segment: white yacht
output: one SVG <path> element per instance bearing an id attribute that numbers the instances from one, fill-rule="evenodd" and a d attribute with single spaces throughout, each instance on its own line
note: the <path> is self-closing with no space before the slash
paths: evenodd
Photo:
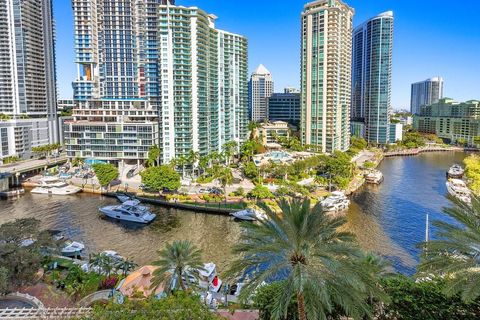
<path id="1" fill-rule="evenodd" d="M 384 181 L 384 177 L 381 171 L 377 170 L 371 170 L 365 174 L 365 180 L 367 183 L 374 184 L 379 184 Z"/>
<path id="2" fill-rule="evenodd" d="M 467 203 L 471 203 L 471 192 L 468 188 L 464 181 L 459 179 L 450 179 L 446 182 L 446 186 L 449 193 L 456 198 L 463 202 Z"/>
<path id="3" fill-rule="evenodd" d="M 126 221 L 146 224 L 152 222 L 156 217 L 156 215 L 150 212 L 148 208 L 144 206 L 141 206 L 139 200 L 129 200 L 119 205 L 106 206 L 99 209 L 102 213 L 111 218 Z"/>
<path id="4" fill-rule="evenodd" d="M 321 201 L 321 205 L 322 205 L 324 212 L 337 212 L 344 211 L 348 209 L 350 204 L 350 200 L 346 197 L 344 193 L 340 191 L 334 191 L 336 192 L 332 192 L 332 195 Z"/>
<path id="5" fill-rule="evenodd" d="M 267 216 L 264 212 L 250 208 L 244 210 L 232 213 L 231 214 L 233 217 L 240 220 L 249 221 L 265 220 L 269 218 Z"/>
<path id="6" fill-rule="evenodd" d="M 83 190 L 78 187 L 70 185 L 56 177 L 45 177 L 40 180 L 39 186 L 32 189 L 32 193 L 42 194 L 63 195 L 70 195 L 75 194 Z"/>
<path id="7" fill-rule="evenodd" d="M 451 166 L 447 172 L 447 178 L 454 178 L 458 179 L 463 177 L 464 173 L 464 169 L 459 165 L 457 164 L 455 164 Z"/>
<path id="8" fill-rule="evenodd" d="M 120 194 L 116 194 L 116 198 L 122 203 L 125 203 L 126 201 L 133 200 L 133 198 L 125 194 L 124 194 L 118 193 Z"/>
<path id="9" fill-rule="evenodd" d="M 68 241 L 61 251 L 61 252 L 63 256 L 71 257 L 75 257 L 80 255 L 84 249 L 86 247 L 82 243 L 74 241 Z"/>
<path id="10" fill-rule="evenodd" d="M 223 282 L 219 278 L 217 274 L 216 267 L 217 266 L 213 263 L 208 263 L 204 264 L 204 270 L 199 270 L 199 287 L 207 290 L 213 292 L 219 292 Z"/>

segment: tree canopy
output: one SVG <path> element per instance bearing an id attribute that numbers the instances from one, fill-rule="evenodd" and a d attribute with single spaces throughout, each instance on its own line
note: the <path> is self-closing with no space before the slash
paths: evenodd
<path id="1" fill-rule="evenodd" d="M 467 177 L 469 181 L 469 186 L 476 195 L 480 195 L 480 156 L 473 154 L 464 159 L 464 161 L 466 172 L 465 172 Z"/>
<path id="2" fill-rule="evenodd" d="M 49 232 L 40 230 L 40 221 L 33 218 L 25 218 L 6 223 L 0 226 L 0 284 L 1 290 L 6 290 L 4 280 L 8 279 L 8 285 L 17 284 L 22 285 L 31 281 L 38 270 L 41 267 L 43 258 L 42 254 L 48 248 L 55 250 L 56 246 Z"/>
<path id="3" fill-rule="evenodd" d="M 105 164 L 99 163 L 93 165 L 93 169 L 101 186 L 104 187 L 110 184 L 111 182 L 119 177 L 119 172 L 117 168 L 117 167 L 112 164 L 107 163 Z"/>
<path id="4" fill-rule="evenodd" d="M 211 320 L 222 319 L 207 308 L 201 301 L 199 297 L 182 291 L 178 291 L 173 294 L 159 300 L 154 298 L 140 300 L 136 299 L 134 300 L 126 299 L 123 304 L 119 304 L 111 302 L 106 305 L 96 306 L 91 314 L 81 319 L 88 320 L 141 320 L 158 319 L 181 320 L 189 319 L 202 320 Z"/>
<path id="5" fill-rule="evenodd" d="M 181 185 L 180 180 L 180 176 L 171 166 L 165 165 L 160 166 L 147 168 L 140 174 L 142 178 L 142 183 L 148 188 L 155 191 L 160 191 L 164 189 L 173 191 L 178 189 Z"/>

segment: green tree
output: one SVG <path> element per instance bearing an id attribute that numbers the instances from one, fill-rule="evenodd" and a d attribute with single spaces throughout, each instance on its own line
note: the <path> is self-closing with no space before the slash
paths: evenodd
<path id="1" fill-rule="evenodd" d="M 274 198 L 274 196 L 266 186 L 261 185 L 257 185 L 249 192 L 248 196 L 251 198 L 260 199 L 270 199 Z"/>
<path id="2" fill-rule="evenodd" d="M 243 144 L 242 145 L 240 151 L 242 159 L 249 161 L 251 161 L 253 157 L 256 153 L 256 151 L 258 148 L 258 142 L 257 142 L 253 140 L 248 140 Z"/>
<path id="3" fill-rule="evenodd" d="M 56 244 L 48 232 L 40 230 L 40 221 L 33 218 L 25 218 L 6 223 L 0 226 L 0 266 L 8 270 L 9 279 L 9 283 L 13 285 L 19 284 L 20 285 L 26 284 L 31 282 L 39 268 L 41 267 L 44 253 L 55 252 Z M 30 242 L 34 240 L 33 244 L 25 245 L 26 242 Z M 52 248 L 47 251 L 45 248 Z"/>
<path id="4" fill-rule="evenodd" d="M 193 150 L 190 150 L 187 157 L 187 163 L 190 164 L 192 171 L 192 175 L 194 175 L 195 171 L 195 170 L 198 166 L 198 163 L 200 159 L 200 153 Z"/>
<path id="5" fill-rule="evenodd" d="M 108 186 L 111 182 L 119 177 L 119 172 L 117 167 L 112 164 L 107 163 L 103 164 L 104 163 L 99 163 L 92 166 L 96 176 L 101 186 L 104 187 Z"/>
<path id="6" fill-rule="evenodd" d="M 151 146 L 148 153 L 147 165 L 150 167 L 156 166 L 159 162 L 160 153 L 160 149 L 158 145 L 153 145 L 155 146 Z"/>
<path id="7" fill-rule="evenodd" d="M 302 320 L 309 319 L 325 319 L 336 307 L 346 315 L 357 319 L 371 315 L 371 309 L 366 300 L 377 288 L 374 278 L 359 268 L 359 258 L 363 256 L 354 241 L 354 235 L 337 230 L 346 222 L 345 218 L 331 216 L 323 212 L 320 203 L 311 208 L 309 200 L 279 200 L 278 204 L 282 215 L 278 215 L 267 206 L 263 205 L 268 219 L 255 224 L 243 224 L 244 231 L 240 236 L 238 244 L 234 246 L 233 253 L 239 256 L 231 265 L 227 273 L 229 279 L 239 278 L 249 269 L 250 281 L 244 288 L 241 294 L 243 298 L 250 296 L 264 281 L 281 277 L 285 279 L 278 291 L 272 297 L 273 319 L 283 319 L 287 314 L 292 298 L 296 298 L 298 318 Z"/>
<path id="8" fill-rule="evenodd" d="M 466 302 L 471 302 L 480 297 L 480 261 L 478 258 L 480 255 L 480 202 L 477 198 L 473 198 L 471 206 L 457 201 L 455 206 L 450 208 L 444 208 L 443 212 L 456 220 L 459 224 L 452 224 L 441 221 L 434 221 L 433 224 L 437 229 L 437 240 L 430 241 L 421 245 L 424 250 L 424 256 L 418 268 L 420 275 L 425 274 L 428 276 L 432 274 L 440 277 L 444 279 L 446 284 L 445 293 L 450 296 L 460 293 L 462 298 Z"/>
<path id="9" fill-rule="evenodd" d="M 203 304 L 198 296 L 184 292 L 180 291 L 159 300 L 153 297 L 146 299 L 126 299 L 121 305 L 112 301 L 105 305 L 101 305 L 95 306 L 91 314 L 82 318 L 84 320 L 143 320 L 158 319 L 181 320 L 189 319 L 196 320 L 219 320 L 221 318 L 211 311 Z"/>
<path id="10" fill-rule="evenodd" d="M 392 319 L 405 320 L 457 319 L 457 320 L 480 319 L 480 302 L 477 300 L 468 304 L 462 301 L 459 295 L 447 296 L 445 293 L 446 286 L 444 281 L 440 279 L 429 281 L 415 281 L 405 276 L 398 275 L 391 277 L 385 278 L 381 281 L 381 285 L 390 298 L 390 302 L 377 309 L 376 319 L 383 320 L 388 320 Z"/>
<path id="11" fill-rule="evenodd" d="M 84 163 L 84 159 L 80 158 L 81 157 L 77 157 L 72 160 L 72 166 L 77 167 L 82 166 Z"/>
<path id="12" fill-rule="evenodd" d="M 140 174 L 142 178 L 142 183 L 151 190 L 158 191 L 165 189 L 173 191 L 181 187 L 180 176 L 171 166 L 163 165 L 158 167 L 152 167 L 148 168 L 142 172 Z"/>
<path id="13" fill-rule="evenodd" d="M 0 296 L 4 294 L 5 294 L 9 293 L 10 289 L 10 273 L 8 269 L 2 266 L 0 266 Z"/>
<path id="14" fill-rule="evenodd" d="M 117 268 L 123 272 L 123 276 L 125 276 L 131 271 L 135 269 L 138 265 L 132 260 L 128 259 L 124 259 L 117 263 Z"/>
<path id="15" fill-rule="evenodd" d="M 238 144 L 236 141 L 228 141 L 230 142 L 226 142 L 222 147 L 225 160 L 227 166 L 230 165 L 231 159 L 235 154 Z"/>
<path id="16" fill-rule="evenodd" d="M 224 167 L 217 173 L 216 178 L 220 183 L 221 184 L 224 191 L 224 192 L 225 201 L 227 201 L 227 189 L 226 191 L 227 186 L 233 184 L 234 177 L 233 176 L 232 170 L 228 167 Z"/>
<path id="17" fill-rule="evenodd" d="M 185 177 L 185 167 L 188 163 L 188 158 L 182 155 L 173 160 L 174 165 L 177 166 L 181 167 L 181 173 L 182 171 L 181 178 L 184 179 Z"/>
<path id="18" fill-rule="evenodd" d="M 474 154 L 469 156 L 464 159 L 465 169 L 465 173 L 468 179 L 469 186 L 476 195 L 480 195 L 480 156 Z"/>
<path id="19" fill-rule="evenodd" d="M 246 177 L 250 179 L 254 179 L 258 178 L 259 174 L 259 172 L 257 167 L 253 161 L 248 161 L 244 167 L 243 172 Z"/>
<path id="20" fill-rule="evenodd" d="M 177 240 L 171 243 L 167 243 L 165 249 L 158 251 L 159 260 L 156 261 L 152 264 L 158 267 L 153 274 L 152 288 L 156 288 L 161 284 L 163 284 L 166 291 L 170 290 L 174 291 L 179 288 L 184 291 L 187 290 L 187 285 L 193 287 L 198 285 L 199 277 L 199 271 L 203 270 L 204 266 L 201 258 L 202 252 L 193 244 L 189 241 L 185 240 L 181 241 Z"/>

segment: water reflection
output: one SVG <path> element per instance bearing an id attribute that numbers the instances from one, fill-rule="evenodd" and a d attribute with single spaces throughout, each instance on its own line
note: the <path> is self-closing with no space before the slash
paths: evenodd
<path id="1" fill-rule="evenodd" d="M 214 261 L 222 271 L 232 259 L 231 248 L 240 236 L 240 225 L 228 217 L 159 208 L 152 208 L 158 217 L 152 224 L 145 227 L 117 222 L 101 217 L 98 207 L 116 203 L 115 199 L 82 194 L 70 197 L 61 197 L 27 194 L 17 201 L 0 201 L 0 223 L 23 217 L 35 217 L 41 220 L 44 228 L 63 230 L 68 237 L 85 243 L 89 252 L 97 252 L 110 249 L 117 251 L 122 255 L 133 259 L 139 264 L 148 264 L 156 259 L 156 251 L 164 246 L 168 241 L 187 239 L 192 241 L 203 250 L 205 261 Z M 431 220 L 439 219 L 450 221 L 441 211 L 442 207 L 450 205 L 446 197 L 445 172 L 452 163 L 460 163 L 466 155 L 462 153 L 434 153 L 413 157 L 386 159 L 379 168 L 384 174 L 386 180 L 379 186 L 367 186 L 354 196 L 347 218 L 348 222 L 346 228 L 356 234 L 360 244 L 364 249 L 376 252 L 388 258 L 397 271 L 412 274 L 418 259 L 419 250 L 415 246 L 424 239 L 425 215 L 429 212 Z"/>

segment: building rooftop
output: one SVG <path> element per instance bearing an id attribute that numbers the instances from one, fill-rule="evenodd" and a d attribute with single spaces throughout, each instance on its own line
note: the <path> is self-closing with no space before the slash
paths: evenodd
<path id="1" fill-rule="evenodd" d="M 254 72 L 254 74 L 261 75 L 267 75 L 271 74 L 269 70 L 262 64 L 260 64 Z"/>

